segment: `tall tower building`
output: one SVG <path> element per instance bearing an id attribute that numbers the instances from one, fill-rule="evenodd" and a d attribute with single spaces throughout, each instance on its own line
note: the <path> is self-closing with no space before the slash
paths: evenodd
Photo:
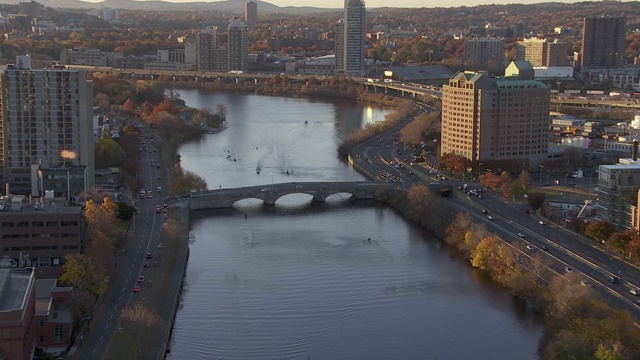
<path id="1" fill-rule="evenodd" d="M 504 57 L 504 42 L 502 39 L 488 38 L 478 38 L 476 39 L 467 39 L 464 44 L 463 49 L 463 59 L 465 68 L 472 70 L 494 71 L 503 69 Z"/>
<path id="2" fill-rule="evenodd" d="M 248 69 L 248 27 L 242 20 L 234 18 L 231 21 L 228 28 L 228 61 L 229 71 L 244 71 Z"/>
<path id="3" fill-rule="evenodd" d="M 254 27 L 257 20 L 257 2 L 253 1 L 254 0 L 249 0 L 249 1 L 245 3 L 245 14 L 244 19 L 246 24 L 250 27 Z"/>
<path id="4" fill-rule="evenodd" d="M 94 180 L 94 150 L 92 108 L 92 84 L 83 70 L 69 70 L 62 67 L 32 70 L 26 56 L 20 58 L 15 65 L 7 67 L 0 75 L 0 183 L 9 184 L 12 193 L 39 196 L 43 195 L 44 190 L 54 190 L 68 195 L 77 191 L 84 191 L 93 186 Z M 55 189 L 42 189 L 42 183 L 46 183 Z"/>
<path id="5" fill-rule="evenodd" d="M 550 89 L 543 83 L 533 79 L 533 69 L 528 62 L 514 62 L 507 68 L 510 75 L 502 78 L 493 78 L 486 72 L 460 72 L 454 75 L 442 89 L 442 153 L 455 153 L 474 161 L 497 159 L 512 159 L 529 162 L 530 166 L 538 163 L 547 157 L 550 101 Z M 512 65 L 515 71 L 511 71 Z"/>
<path id="6" fill-rule="evenodd" d="M 360 76 L 364 75 L 364 67 L 365 53 L 364 49 L 365 41 L 365 20 L 366 12 L 364 0 L 345 0 L 344 13 L 342 23 L 338 22 L 338 27 L 342 26 L 342 29 L 337 29 L 336 36 L 336 73 L 351 76 Z M 341 56 L 337 55 L 341 52 Z"/>
<path id="7" fill-rule="evenodd" d="M 218 46 L 218 27 L 212 27 L 201 31 L 197 34 L 196 41 L 196 57 L 197 67 L 199 71 L 215 71 L 215 57 L 214 53 Z"/>
<path id="8" fill-rule="evenodd" d="M 584 19 L 582 36 L 581 65 L 582 71 L 594 67 L 623 67 L 625 64 L 624 53 L 625 49 L 626 21 L 626 17 L 589 17 Z"/>

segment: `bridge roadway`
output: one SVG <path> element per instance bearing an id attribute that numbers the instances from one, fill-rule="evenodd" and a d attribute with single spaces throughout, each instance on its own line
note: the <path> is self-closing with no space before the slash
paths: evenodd
<path id="1" fill-rule="evenodd" d="M 304 182 L 282 183 L 236 188 L 213 190 L 200 193 L 194 193 L 189 196 L 189 210 L 196 210 L 215 209 L 230 208 L 240 200 L 253 198 L 263 200 L 266 205 L 274 205 L 277 200 L 283 196 L 290 194 L 307 194 L 313 196 L 314 200 L 320 202 L 324 202 L 328 196 L 340 193 L 346 193 L 351 194 L 353 198 L 361 200 L 370 199 L 374 198 L 377 190 L 383 187 L 394 186 L 392 184 L 369 181 L 360 181 L 356 182 Z"/>

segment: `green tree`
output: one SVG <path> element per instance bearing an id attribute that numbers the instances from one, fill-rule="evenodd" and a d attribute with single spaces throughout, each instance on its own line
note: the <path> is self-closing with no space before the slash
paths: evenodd
<path id="1" fill-rule="evenodd" d="M 112 139 L 99 139 L 94 145 L 94 149 L 95 167 L 98 169 L 102 168 L 117 167 L 121 167 L 124 161 L 124 153 L 117 142 Z"/>

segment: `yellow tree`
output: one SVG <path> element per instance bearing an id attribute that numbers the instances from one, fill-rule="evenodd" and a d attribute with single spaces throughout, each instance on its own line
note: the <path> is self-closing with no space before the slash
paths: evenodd
<path id="1" fill-rule="evenodd" d="M 65 256 L 65 262 L 63 266 L 63 272 L 59 279 L 63 284 L 75 287 L 84 291 L 96 297 L 104 293 L 107 287 L 108 277 L 92 260 L 85 256 L 80 254 L 72 254 Z"/>

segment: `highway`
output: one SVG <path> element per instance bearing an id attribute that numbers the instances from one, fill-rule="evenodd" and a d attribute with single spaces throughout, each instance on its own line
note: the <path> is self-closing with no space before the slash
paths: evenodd
<path id="1" fill-rule="evenodd" d="M 568 274 L 565 268 L 572 268 L 572 276 L 567 276 L 568 282 L 580 278 L 590 285 L 603 299 L 614 307 L 630 311 L 636 318 L 640 318 L 640 306 L 635 302 L 640 298 L 631 294 L 629 290 L 640 288 L 640 270 L 601 250 L 595 242 L 591 244 L 579 239 L 577 235 L 554 224 L 548 224 L 546 220 L 533 214 L 524 212 L 530 208 L 526 203 L 505 201 L 503 197 L 486 192 L 481 193 L 482 198 L 469 195 L 457 189 L 466 183 L 470 188 L 482 188 L 481 183 L 458 180 L 435 180 L 441 175 L 421 164 L 413 166 L 405 164 L 403 168 L 396 168 L 406 159 L 410 160 L 411 156 L 398 141 L 400 126 L 354 147 L 351 154 L 354 161 L 371 173 L 387 172 L 395 175 L 392 179 L 401 188 L 407 189 L 415 183 L 439 182 L 453 185 L 454 193 L 449 199 L 454 207 L 471 215 L 476 222 L 485 224 L 487 228 L 527 256 L 540 257 L 551 264 L 551 269 L 561 275 Z M 609 283 L 606 276 L 611 274 L 621 278 L 618 284 Z M 378 180 L 390 182 L 389 178 L 379 176 Z M 431 186 L 437 191 L 441 185 Z M 526 245 L 533 245 L 532 250 L 527 249 Z M 493 220 L 486 218 L 490 214 Z M 519 238 L 518 233 L 525 235 Z M 543 245 L 548 251 L 542 250 Z"/>
<path id="2" fill-rule="evenodd" d="M 152 141 L 152 132 L 143 128 L 143 132 L 148 134 L 149 138 L 145 138 L 147 144 L 141 146 L 140 169 L 139 177 L 146 190 L 150 189 L 152 198 L 138 199 L 134 202 L 138 211 L 132 222 L 134 231 L 130 233 L 127 245 L 123 252 L 118 254 L 118 262 L 113 265 L 121 268 L 112 273 L 107 293 L 102 300 L 102 306 L 94 316 L 89 333 L 84 336 L 84 342 L 76 359 L 95 359 L 104 357 L 111 343 L 113 334 L 120 324 L 121 311 L 131 304 L 143 299 L 145 295 L 145 287 L 151 285 L 149 280 L 154 269 L 161 265 L 162 259 L 162 251 L 157 247 L 162 227 L 162 215 L 155 212 L 155 207 L 164 205 L 164 194 L 158 192 L 158 186 L 165 187 L 164 178 L 161 174 L 161 170 L 150 164 L 154 159 L 154 164 L 160 161 Z M 147 280 L 139 284 L 138 275 L 143 275 Z M 152 259 L 146 259 L 147 252 L 152 254 Z M 133 292 L 134 286 L 139 286 L 139 292 Z M 145 261 L 149 266 L 145 268 Z M 158 354 L 153 354 L 155 359 Z"/>

